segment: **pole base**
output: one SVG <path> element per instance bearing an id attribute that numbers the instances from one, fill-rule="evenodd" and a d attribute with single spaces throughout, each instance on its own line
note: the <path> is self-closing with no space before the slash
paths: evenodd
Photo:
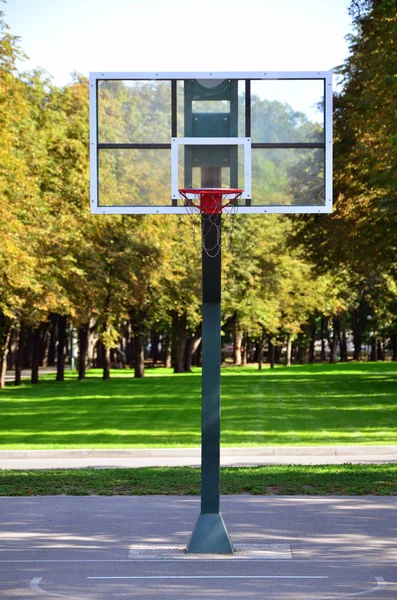
<path id="1" fill-rule="evenodd" d="M 234 549 L 231 541 L 224 522 L 220 513 L 206 514 L 201 513 L 198 519 L 187 547 L 185 553 L 212 554 L 234 554 Z"/>

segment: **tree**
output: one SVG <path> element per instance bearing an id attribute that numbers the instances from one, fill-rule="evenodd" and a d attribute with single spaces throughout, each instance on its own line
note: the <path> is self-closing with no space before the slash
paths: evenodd
<path id="1" fill-rule="evenodd" d="M 0 10 L 0 238 L 1 242 L 0 249 L 0 387 L 4 387 L 4 381 L 8 343 L 11 331 L 27 303 L 25 292 L 35 290 L 40 286 L 36 274 L 36 262 L 33 229 L 30 224 L 30 205 L 37 205 L 38 189 L 35 154 L 36 145 L 34 124 L 32 120 L 24 82 L 17 76 L 15 65 L 17 58 L 21 56 L 17 38 L 11 35 Z"/>
<path id="2" fill-rule="evenodd" d="M 334 211 L 332 215 L 298 217 L 294 219 L 296 227 L 295 242 L 302 245 L 321 273 L 331 273 L 336 280 L 345 279 L 344 289 L 349 291 L 346 297 L 355 346 L 354 355 L 356 359 L 360 358 L 363 339 L 367 332 L 369 311 L 366 291 L 373 281 L 390 277 L 396 280 L 397 176 L 395 166 L 397 159 L 397 144 L 394 101 L 397 91 L 395 72 L 397 57 L 395 38 L 397 15 L 394 2 L 389 0 L 353 0 L 349 6 L 356 32 L 350 38 L 350 55 L 339 69 L 343 84 L 342 91 L 335 96 L 334 129 L 335 134 L 334 155 Z M 391 325 L 390 336 L 394 336 L 397 331 Z"/>
<path id="3" fill-rule="evenodd" d="M 49 313 L 58 313 L 58 345 L 57 380 L 64 380 L 64 352 L 67 336 L 67 322 L 73 315 L 71 292 L 74 278 L 81 272 L 76 251 L 84 235 L 81 223 L 88 204 L 88 129 L 87 116 L 88 83 L 83 79 L 76 77 L 72 85 L 59 89 L 54 86 L 45 74 L 38 70 L 23 77 L 36 137 L 36 154 L 41 158 L 34 161 L 39 187 L 39 196 L 35 204 L 30 203 L 29 224 L 34 230 L 36 263 L 35 272 L 40 285 L 39 289 L 29 290 L 24 319 L 39 331 L 48 320 Z M 35 360 L 31 380 L 38 381 L 38 364 Z"/>
<path id="4" fill-rule="evenodd" d="M 334 184 L 335 194 L 335 209 L 332 215 L 319 218 L 310 217 L 304 218 L 306 235 L 305 244 L 311 238 L 309 249 L 318 262 L 322 260 L 331 266 L 348 265 L 365 279 L 375 270 L 390 272 L 395 269 L 397 246 L 395 231 L 397 224 L 397 176 L 395 166 L 397 158 L 397 137 L 395 125 L 395 97 L 397 93 L 397 81 L 395 75 L 397 52 L 395 41 L 395 31 L 397 24 L 397 17 L 394 0 L 354 0 L 349 7 L 356 33 L 350 38 L 350 56 L 339 69 L 343 85 L 341 93 L 335 96 L 334 130 L 335 134 L 334 154 L 335 158 Z"/>
<path id="5" fill-rule="evenodd" d="M 144 377 L 144 352 L 145 336 L 150 327 L 158 306 L 161 302 L 164 291 L 164 282 L 169 272 L 170 248 L 169 242 L 170 222 L 159 215 L 147 215 L 124 220 L 124 228 L 129 237 L 129 269 L 127 275 L 128 300 L 126 304 L 134 337 L 135 377 Z"/>
<path id="6" fill-rule="evenodd" d="M 172 217 L 169 222 L 168 234 L 170 238 L 168 241 L 169 251 L 165 270 L 164 291 L 161 301 L 161 305 L 168 315 L 171 321 L 172 345 L 172 353 L 174 372 L 181 373 L 191 370 L 192 357 L 201 340 L 202 305 L 201 298 L 201 235 L 199 234 L 200 243 L 194 239 L 192 230 L 195 226 L 190 215 Z M 198 220 L 198 227 L 201 227 L 201 215 Z"/>

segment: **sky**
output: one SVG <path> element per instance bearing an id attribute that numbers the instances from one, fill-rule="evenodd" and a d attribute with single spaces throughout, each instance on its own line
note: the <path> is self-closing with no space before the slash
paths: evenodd
<path id="1" fill-rule="evenodd" d="M 20 67 L 24 71 L 40 66 L 51 75 L 55 84 L 61 86 L 70 82 L 73 70 L 87 76 L 90 71 L 194 71 L 285 71 L 330 70 L 342 63 L 348 54 L 348 43 L 344 37 L 352 31 L 348 10 L 349 0 L 199 0 L 50 0 L 8 0 L 5 4 L 0 3 L 5 19 L 13 34 L 21 37 L 21 47 L 29 57 Z"/>

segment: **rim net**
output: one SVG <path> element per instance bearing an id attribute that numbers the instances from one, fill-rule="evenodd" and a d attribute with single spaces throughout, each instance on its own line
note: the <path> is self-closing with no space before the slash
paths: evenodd
<path id="1" fill-rule="evenodd" d="M 229 189 L 217 188 L 193 189 L 181 188 L 179 192 L 183 201 L 186 212 L 191 216 L 192 234 L 194 245 L 198 252 L 204 251 L 210 257 L 214 257 L 218 255 L 221 249 L 221 226 L 222 220 L 226 226 L 226 230 L 228 234 L 228 249 L 231 245 L 233 229 L 234 217 L 238 210 L 238 199 L 244 191 L 241 189 Z"/>

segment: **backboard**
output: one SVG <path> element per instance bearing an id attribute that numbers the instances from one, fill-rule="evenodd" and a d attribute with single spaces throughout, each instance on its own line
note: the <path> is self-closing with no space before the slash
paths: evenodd
<path id="1" fill-rule="evenodd" d="M 90 91 L 91 209 L 93 213 L 150 214 L 184 214 L 183 199 L 178 190 L 182 188 L 240 188 L 244 191 L 238 201 L 238 213 L 323 213 L 332 211 L 332 72 L 255 72 L 147 73 L 98 73 L 90 73 Z"/>

